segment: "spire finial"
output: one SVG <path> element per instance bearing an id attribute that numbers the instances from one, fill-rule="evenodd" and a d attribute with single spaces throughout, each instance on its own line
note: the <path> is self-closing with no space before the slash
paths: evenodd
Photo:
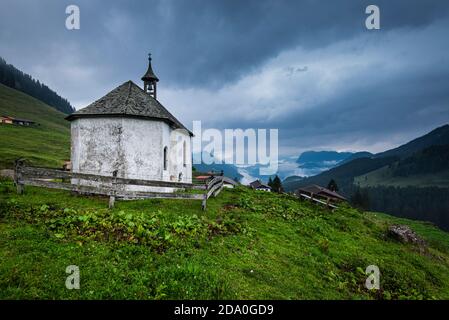
<path id="1" fill-rule="evenodd" d="M 148 93 L 156 99 L 156 84 L 159 80 L 152 70 L 151 62 L 152 58 L 151 57 L 151 53 L 148 53 L 148 68 L 146 73 L 145 74 L 141 79 L 143 80 L 144 84 L 144 91 Z"/>

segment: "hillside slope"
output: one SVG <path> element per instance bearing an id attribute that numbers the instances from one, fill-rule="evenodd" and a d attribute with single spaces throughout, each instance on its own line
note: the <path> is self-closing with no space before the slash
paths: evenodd
<path id="1" fill-rule="evenodd" d="M 41 101 L 57 110 L 66 114 L 69 114 L 75 111 L 75 110 L 68 101 L 68 100 L 64 98 L 44 84 L 34 78 L 30 75 L 19 70 L 12 65 L 7 63 L 4 59 L 0 57 L 0 84 L 4 85 L 10 88 L 15 89 L 33 97 Z"/>
<path id="2" fill-rule="evenodd" d="M 449 230 L 449 145 L 435 145 L 424 149 L 389 165 L 354 178 L 354 183 L 365 197 L 366 203 L 370 209 L 386 212 L 399 216 L 420 220 L 426 220 L 434 223 L 444 230 Z"/>
<path id="3" fill-rule="evenodd" d="M 0 168 L 5 168 L 12 167 L 15 159 L 23 157 L 30 161 L 33 164 L 47 166 L 60 167 L 63 160 L 70 158 L 70 130 L 69 124 L 64 118 L 66 115 L 34 98 L 16 90 L 7 87 L 0 84 L 0 114 L 10 116 L 32 120 L 38 123 L 38 125 L 27 127 L 4 124 L 0 124 Z"/>
<path id="4" fill-rule="evenodd" d="M 415 139 L 405 144 L 393 149 L 367 157 L 358 158 L 351 161 L 345 162 L 336 167 L 301 181 L 285 184 L 284 189 L 288 191 L 292 191 L 302 186 L 313 184 L 318 184 L 324 186 L 332 179 L 336 180 L 341 192 L 347 196 L 350 196 L 353 189 L 352 185 L 355 177 L 362 176 L 365 181 L 368 174 L 385 166 L 390 165 L 399 160 L 404 162 L 400 167 L 405 168 L 405 164 L 404 159 L 408 158 L 408 170 L 410 175 L 418 164 L 412 165 L 411 163 L 420 161 L 419 165 L 421 169 L 426 166 L 426 160 L 423 155 L 413 156 L 415 154 L 421 152 L 425 149 L 433 147 L 436 148 L 449 144 L 449 125 L 444 125 L 433 130 L 425 135 Z M 439 168 L 434 168 L 437 172 L 449 169 L 448 163 L 437 157 L 439 150 L 435 150 L 433 154 L 434 161 L 439 161 Z M 374 174 L 372 175 L 381 178 L 385 175 L 379 175 Z M 362 185 L 363 183 L 359 178 L 358 183 Z M 380 183 L 377 178 L 376 183 Z M 382 169 L 383 174 L 386 170 Z"/>
<path id="5" fill-rule="evenodd" d="M 397 157 L 404 158 L 431 146 L 444 145 L 449 143 L 449 124 L 446 124 L 435 129 L 430 132 L 407 143 L 396 148 L 388 150 L 387 151 L 375 154 L 374 157 L 378 158 L 385 157 Z"/>
<path id="6" fill-rule="evenodd" d="M 445 145 L 434 145 L 418 152 L 409 157 L 400 160 L 387 166 L 381 168 L 355 178 L 354 183 L 360 187 L 374 187 L 383 186 L 406 187 L 412 186 L 421 188 L 428 187 L 449 187 L 449 144 Z"/>
<path id="7" fill-rule="evenodd" d="M 351 156 L 344 160 L 340 163 L 338 164 L 340 165 L 344 164 L 356 159 L 363 158 L 370 158 L 374 155 L 372 153 L 364 151 L 360 151 L 362 152 L 357 152 L 355 153 Z"/>
<path id="8" fill-rule="evenodd" d="M 285 190 L 292 191 L 304 185 L 315 184 L 326 186 L 332 178 L 336 181 L 340 192 L 355 204 L 367 209 L 385 212 L 396 216 L 429 221 L 434 223 L 444 230 L 449 230 L 449 164 L 449 124 L 438 128 L 427 134 L 397 148 L 377 154 L 370 158 L 364 158 L 351 161 L 312 177 L 299 181 L 288 182 L 284 184 Z"/>
<path id="9" fill-rule="evenodd" d="M 12 182 L 0 182 L 0 299 L 7 299 L 258 299 L 449 299 L 449 235 L 429 224 L 395 218 L 377 213 L 361 212 L 349 207 L 344 207 L 332 212 L 308 202 L 302 202 L 291 196 L 255 191 L 242 187 L 232 190 L 224 190 L 218 197 L 210 199 L 207 212 L 201 212 L 201 202 L 189 200 L 147 200 L 118 202 L 113 210 L 108 210 L 106 198 L 72 196 L 69 192 L 27 187 L 25 195 L 16 195 Z M 408 225 L 429 243 L 424 247 L 401 243 L 388 236 L 387 227 L 399 223 Z M 64 269 L 71 264 L 79 265 L 81 272 L 82 290 L 67 290 L 64 285 Z M 381 272 L 381 291 L 371 291 L 364 287 L 366 266 L 378 265 Z"/>
<path id="10" fill-rule="evenodd" d="M 333 179 L 338 183 L 339 190 L 343 195 L 347 196 L 351 194 L 352 190 L 353 179 L 358 176 L 374 170 L 378 169 L 395 161 L 397 159 L 393 157 L 386 158 L 381 158 L 377 159 L 371 158 L 359 158 L 331 169 L 323 172 L 317 175 L 300 180 L 288 182 L 283 185 L 284 189 L 287 191 L 293 191 L 302 186 L 313 184 L 317 184 L 323 186 L 327 186 L 330 180 Z"/>

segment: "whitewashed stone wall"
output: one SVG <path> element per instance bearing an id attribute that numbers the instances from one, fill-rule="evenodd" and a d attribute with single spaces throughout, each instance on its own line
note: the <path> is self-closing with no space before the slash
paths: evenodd
<path id="1" fill-rule="evenodd" d="M 186 131 L 174 130 L 165 122 L 131 118 L 103 117 L 99 118 L 80 118 L 71 122 L 71 132 L 72 140 L 71 151 L 72 171 L 77 172 L 111 176 L 113 171 L 118 170 L 118 177 L 166 181 L 178 181 L 191 183 L 192 179 L 191 162 L 191 138 Z M 170 188 L 154 188 L 131 186 L 126 190 L 167 192 L 174 191 Z M 168 162 L 167 170 L 164 170 L 164 147 L 168 148 L 167 158 Z M 81 184 L 87 184 L 84 180 Z"/>

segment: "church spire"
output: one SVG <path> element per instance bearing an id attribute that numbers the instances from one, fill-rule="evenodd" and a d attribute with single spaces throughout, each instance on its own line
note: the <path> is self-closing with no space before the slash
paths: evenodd
<path id="1" fill-rule="evenodd" d="M 152 53 L 148 54 L 148 62 L 149 60 L 148 68 L 144 76 L 141 78 L 144 83 L 144 91 L 146 92 L 154 98 L 156 99 L 156 91 L 157 83 L 159 80 L 152 70 L 151 59 L 152 61 L 151 54 Z"/>

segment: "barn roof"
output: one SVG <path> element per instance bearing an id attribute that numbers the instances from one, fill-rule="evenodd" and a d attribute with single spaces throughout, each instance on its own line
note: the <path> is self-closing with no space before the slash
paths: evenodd
<path id="1" fill-rule="evenodd" d="M 234 185 L 238 185 L 238 182 L 228 177 L 224 176 L 222 177 L 223 181 L 223 182 Z"/>
<path id="2" fill-rule="evenodd" d="M 298 189 L 298 191 L 306 192 L 308 193 L 319 194 L 335 198 L 342 200 L 347 200 L 347 199 L 336 192 L 330 190 L 326 188 L 316 185 L 310 185 Z"/>
<path id="3" fill-rule="evenodd" d="M 9 119 L 15 121 L 27 122 L 32 123 L 36 123 L 32 120 L 25 119 L 21 118 L 17 118 L 10 116 L 4 115 L 0 115 L 0 117 Z"/>
<path id="4" fill-rule="evenodd" d="M 263 188 L 267 188 L 271 189 L 271 187 L 265 184 L 263 184 L 260 180 L 256 180 L 252 182 L 251 181 L 250 185 L 253 189 L 257 189 L 262 187 Z"/>
<path id="5" fill-rule="evenodd" d="M 92 103 L 86 107 L 75 112 L 66 117 L 66 120 L 71 121 L 78 118 L 89 117 L 114 116 L 115 117 L 130 117 L 164 121 L 175 128 L 187 130 L 190 135 L 194 135 L 178 120 L 158 101 L 148 94 L 141 88 L 131 81 L 127 81 L 110 92 L 103 97 Z"/>
<path id="6" fill-rule="evenodd" d="M 27 122 L 32 123 L 36 123 L 32 120 L 31 120 L 20 118 L 10 118 L 14 121 Z"/>

